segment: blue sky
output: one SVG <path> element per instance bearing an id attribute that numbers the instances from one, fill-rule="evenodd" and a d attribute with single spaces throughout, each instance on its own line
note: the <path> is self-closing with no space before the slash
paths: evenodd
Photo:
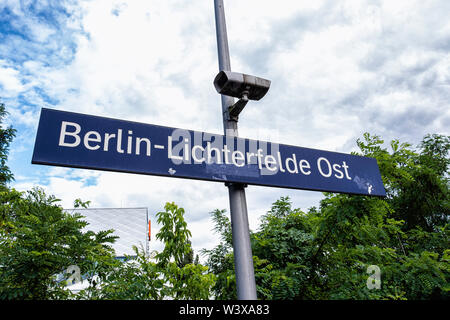
<path id="1" fill-rule="evenodd" d="M 213 4 L 213 0 L 85 1 L 32 1 L 0 0 L 0 98 L 10 114 L 6 124 L 12 124 L 18 131 L 10 150 L 9 165 L 16 177 L 13 187 L 23 190 L 39 185 L 62 200 L 64 207 L 71 207 L 76 197 L 92 201 L 92 207 L 148 207 L 153 214 L 161 210 L 166 201 L 174 201 L 185 208 L 195 248 L 211 248 L 219 239 L 213 232 L 208 213 L 216 208 L 229 210 L 227 190 L 221 183 L 217 183 L 32 165 L 31 158 L 40 109 L 44 107 L 202 131 L 223 133 L 220 100 L 211 83 L 218 71 Z M 249 103 L 240 118 L 240 135 L 244 137 L 332 151 L 349 152 L 356 150 L 356 141 L 365 131 L 382 136 L 387 141 L 397 139 L 417 145 L 426 133 L 450 134 L 450 1 L 420 1 L 332 0 L 312 1 L 225 0 L 232 69 L 270 79 L 272 84 L 268 94 L 258 103 Z M 321 193 L 248 186 L 247 191 L 250 225 L 255 230 L 260 218 L 280 196 L 290 195 L 295 207 L 304 209 L 319 204 Z"/>

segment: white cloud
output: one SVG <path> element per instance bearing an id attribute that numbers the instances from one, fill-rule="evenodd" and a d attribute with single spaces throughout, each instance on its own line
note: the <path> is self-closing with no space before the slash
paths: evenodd
<path id="1" fill-rule="evenodd" d="M 3 60 L 0 60 L 0 95 L 3 97 L 9 97 L 17 95 L 21 91 L 22 91 L 24 87 L 21 82 L 20 75 L 19 71 L 9 66 L 7 66 Z"/>
<path id="2" fill-rule="evenodd" d="M 448 1 L 282 1 L 247 0 L 243 1 L 225 1 L 232 70 L 255 74 L 272 80 L 271 90 L 261 101 L 249 103 L 240 118 L 240 136 L 312 148 L 349 152 L 354 150 L 355 141 L 364 131 L 379 134 L 387 141 L 396 137 L 416 144 L 427 133 L 448 133 L 450 92 L 450 23 L 445 15 L 450 6 Z M 8 40 L 0 44 L 0 94 L 10 108 L 12 121 L 26 128 L 10 158 L 21 161 L 25 147 L 30 157 L 40 106 L 208 132 L 223 132 L 220 97 L 215 93 L 212 82 L 218 70 L 213 5 L 212 1 L 152 1 L 67 1 L 60 4 L 70 15 L 54 13 L 54 24 L 35 19 L 31 8 L 19 5 L 17 1 L 1 2 L 0 11 L 7 7 L 16 15 L 10 25 L 27 33 L 27 37 L 6 33 Z M 229 208 L 227 190 L 222 183 L 205 182 L 74 169 L 50 168 L 31 166 L 28 162 L 22 166 L 16 186 L 25 189 L 37 182 L 63 200 L 64 207 L 71 206 L 75 198 L 92 201 L 92 207 L 148 206 L 151 214 L 163 209 L 165 201 L 174 201 L 186 209 L 186 218 L 193 232 L 193 242 L 196 248 L 213 246 L 218 237 L 212 233 L 208 211 Z M 290 195 L 295 206 L 304 209 L 318 204 L 321 193 L 249 186 L 247 190 L 250 226 L 255 229 L 262 214 L 270 208 L 270 204 L 282 195 Z M 53 11 L 42 1 L 39 10 Z M 36 170 L 27 181 L 23 173 Z"/>

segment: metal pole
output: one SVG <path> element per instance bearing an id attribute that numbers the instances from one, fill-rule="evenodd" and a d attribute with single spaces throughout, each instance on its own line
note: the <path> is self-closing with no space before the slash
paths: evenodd
<path id="1" fill-rule="evenodd" d="M 151 224 L 148 222 L 150 221 L 148 215 L 148 208 L 146 208 L 146 229 L 147 233 L 146 238 L 146 254 L 148 258 L 149 256 L 149 243 L 151 239 L 150 239 L 149 235 L 151 235 L 151 229 L 150 231 Z"/>
<path id="2" fill-rule="evenodd" d="M 245 184 L 228 183 L 232 233 L 237 292 L 237 298 L 240 300 L 257 300 L 252 253 L 249 229 L 246 199 L 245 194 Z M 219 71 L 231 71 L 231 67 L 230 60 L 227 35 L 224 10 L 223 0 L 214 0 L 219 67 Z M 237 121 L 231 120 L 228 114 L 228 107 L 234 104 L 234 98 L 225 95 L 221 95 L 223 120 L 225 135 L 238 136 L 238 130 Z"/>

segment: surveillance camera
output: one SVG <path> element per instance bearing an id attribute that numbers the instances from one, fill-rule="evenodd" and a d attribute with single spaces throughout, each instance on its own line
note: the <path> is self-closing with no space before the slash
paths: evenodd
<path id="1" fill-rule="evenodd" d="M 245 97 L 250 100 L 259 100 L 266 94 L 270 87 L 271 81 L 261 78 L 254 76 L 228 71 L 220 71 L 217 75 L 214 80 L 214 85 L 218 93 L 225 95 L 234 97 L 239 98 Z"/>

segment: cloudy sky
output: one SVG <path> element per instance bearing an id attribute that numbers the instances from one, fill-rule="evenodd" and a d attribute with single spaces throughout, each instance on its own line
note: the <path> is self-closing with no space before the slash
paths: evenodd
<path id="1" fill-rule="evenodd" d="M 91 201 L 91 207 L 148 207 L 152 221 L 168 200 L 185 208 L 195 250 L 213 247 L 219 240 L 212 230 L 209 211 L 229 208 L 227 188 L 220 183 L 33 165 L 31 159 L 40 111 L 43 107 L 214 133 L 223 133 L 220 99 L 212 84 L 218 69 L 213 0 L 82 1 L 0 0 L 0 98 L 10 114 L 6 124 L 12 124 L 18 131 L 10 150 L 9 165 L 15 175 L 14 187 L 22 191 L 38 185 L 61 199 L 63 207 L 70 208 L 76 198 Z M 239 136 L 292 145 L 347 153 L 356 150 L 355 141 L 365 132 L 379 135 L 387 141 L 397 139 L 417 145 L 426 133 L 450 134 L 450 1 L 446 0 L 358 0 L 352 1 L 338 0 L 309 1 L 297 0 L 225 0 L 225 5 L 232 70 L 256 75 L 273 81 L 268 94 L 259 102 L 250 102 L 240 117 Z M 290 196 L 295 207 L 305 209 L 318 204 L 323 195 L 317 192 L 250 186 L 246 189 L 251 229 L 256 230 L 260 218 L 280 196 Z M 155 222 L 153 233 L 159 229 Z M 153 249 L 161 245 L 153 242 Z"/>

